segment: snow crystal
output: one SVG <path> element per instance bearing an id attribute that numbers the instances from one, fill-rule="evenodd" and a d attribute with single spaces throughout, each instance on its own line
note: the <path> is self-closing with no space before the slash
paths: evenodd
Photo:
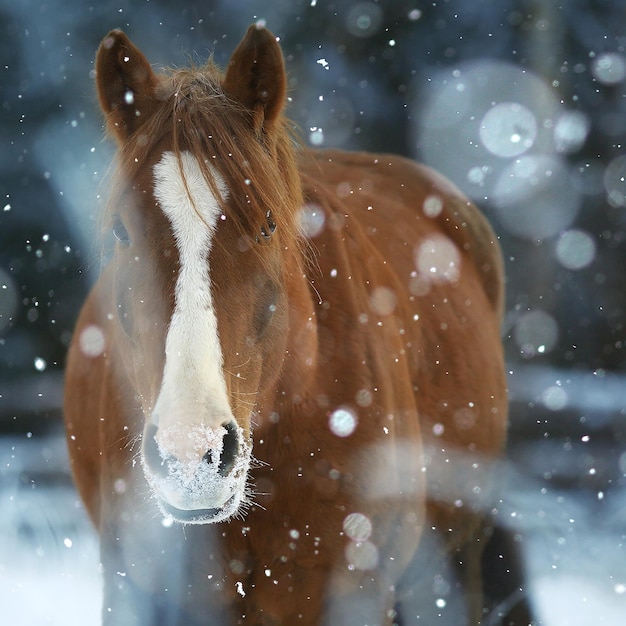
<path id="1" fill-rule="evenodd" d="M 47 362 L 41 357 L 35 357 L 34 362 L 34 366 L 37 371 L 44 371 L 47 367 Z"/>
<path id="2" fill-rule="evenodd" d="M 357 425 L 358 421 L 357 417 L 353 410 L 348 407 L 340 407 L 331 413 L 329 417 L 329 427 L 334 434 L 340 437 L 346 437 L 351 435 L 354 431 Z"/>
<path id="3" fill-rule="evenodd" d="M 215 429 L 207 426 L 199 425 L 190 428 L 179 423 L 165 428 L 160 428 L 158 438 L 159 451 L 164 458 L 173 457 L 187 463 L 191 463 L 203 458 L 208 449 L 215 460 L 219 460 L 223 447 L 223 439 L 227 432 L 225 428 L 221 427 Z M 184 458 L 180 458 L 181 448 L 184 448 Z"/>
<path id="4" fill-rule="evenodd" d="M 246 494 L 246 482 L 251 456 L 251 444 L 244 436 L 243 429 L 237 426 L 240 449 L 233 468 L 225 477 L 219 473 L 219 461 L 226 429 L 197 426 L 189 428 L 178 424 L 167 428 L 159 429 L 157 444 L 161 457 L 167 460 L 168 472 L 166 476 L 154 475 L 144 461 L 144 470 L 147 478 L 160 502 L 184 511 L 191 511 L 207 509 L 223 509 L 210 520 L 202 519 L 192 523 L 216 522 L 224 520 L 235 514 Z M 205 456 L 207 449 L 210 453 L 214 462 L 208 463 Z M 181 455 L 181 441 L 185 450 Z M 168 509 L 164 509 L 164 514 L 169 515 Z"/>

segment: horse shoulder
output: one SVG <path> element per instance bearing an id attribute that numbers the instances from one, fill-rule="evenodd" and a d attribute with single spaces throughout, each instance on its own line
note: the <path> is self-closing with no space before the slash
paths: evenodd
<path id="1" fill-rule="evenodd" d="M 101 320 L 99 296 L 96 286 L 90 293 L 81 310 L 68 353 L 65 374 L 64 397 L 64 416 L 71 468 L 77 487 L 94 524 L 98 525 L 100 513 L 100 485 L 102 453 L 101 448 L 101 419 L 103 411 L 102 400 L 107 394 L 105 388 L 108 363 L 105 327 Z M 108 389 L 108 395 L 112 395 L 112 390 Z"/>

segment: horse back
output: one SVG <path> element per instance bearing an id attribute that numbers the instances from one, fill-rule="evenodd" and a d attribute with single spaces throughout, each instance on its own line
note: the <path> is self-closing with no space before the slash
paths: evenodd
<path id="1" fill-rule="evenodd" d="M 400 227 L 383 229 L 398 240 L 406 238 L 407 232 L 401 228 L 409 215 L 419 221 L 418 230 L 425 234 L 433 230 L 441 231 L 461 250 L 468 254 L 479 274 L 483 289 L 498 317 L 502 317 L 504 302 L 504 271 L 501 252 L 497 237 L 489 223 L 479 209 L 463 195 L 455 185 L 432 168 L 397 155 L 350 152 L 335 150 L 304 151 L 300 157 L 300 167 L 304 180 L 306 197 L 313 200 L 321 194 L 333 198 L 349 210 L 351 215 L 364 222 L 379 220 L 390 222 L 399 221 Z M 442 202 L 436 214 L 429 217 L 426 202 Z M 379 206 L 371 206 L 366 203 L 373 198 Z"/>

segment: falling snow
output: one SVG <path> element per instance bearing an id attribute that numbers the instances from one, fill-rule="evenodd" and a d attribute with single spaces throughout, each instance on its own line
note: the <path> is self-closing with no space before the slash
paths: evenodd
<path id="1" fill-rule="evenodd" d="M 62 369 L 78 305 L 109 256 L 108 243 L 98 241 L 112 147 L 103 141 L 94 95 L 93 45 L 113 23 L 151 43 L 155 63 L 185 64 L 191 50 L 204 58 L 208 49 L 223 59 L 248 23 L 265 24 L 280 36 L 289 75 L 289 108 L 305 145 L 402 152 L 442 172 L 489 215 L 505 254 L 507 277 L 506 313 L 503 325 L 513 424 L 510 460 L 500 468 L 507 489 L 489 506 L 511 531 L 522 552 L 528 578 L 524 588 L 542 624 L 622 624 L 625 607 L 624 529 L 626 453 L 620 443 L 626 401 L 623 266 L 626 237 L 626 158 L 624 154 L 626 61 L 619 3 L 606 3 L 602 11 L 587 1 L 519 11 L 513 6 L 495 12 L 485 3 L 390 3 L 350 0 L 335 11 L 315 0 L 294 11 L 290 3 L 267 3 L 261 19 L 240 3 L 220 3 L 211 19 L 200 11 L 169 11 L 160 0 L 132 8 L 102 5 L 95 21 L 87 10 L 69 11 L 57 0 L 38 13 L 29 3 L 7 3 L 7 24 L 27 26 L 2 32 L 10 54 L 3 66 L 3 190 L 0 259 L 0 419 L 5 426 L 0 444 L 0 535 L 5 539 L 0 557 L 0 586 L 4 591 L 0 622 L 68 626 L 100 623 L 101 575 L 95 534 L 70 485 L 64 438 L 58 429 L 62 398 Z M 443 285 L 457 285 L 463 270 L 460 252 L 449 238 L 435 237 L 411 244 L 412 261 L 406 271 L 413 302 Z M 344 556 L 350 570 L 365 573 L 386 565 L 375 519 L 364 509 L 343 512 Z M 341 444 L 348 444 L 380 392 L 364 380 L 340 406 L 327 406 L 321 416 Z M 307 203 L 297 214 L 314 259 L 333 224 L 320 206 Z M 386 285 L 372 285 L 357 322 L 364 325 L 397 313 L 397 295 Z M 448 428 L 470 433 L 482 407 L 449 407 L 451 419 L 445 426 L 433 415 L 424 436 L 442 442 Z M 103 325 L 90 325 L 77 337 L 82 356 L 98 360 L 110 349 Z M 444 618 L 454 610 L 446 580 L 434 580 L 431 609 Z M 440 220 L 445 206 L 437 190 L 415 206 L 421 220 Z M 337 195 L 363 193 L 363 212 L 371 210 L 364 180 L 339 184 Z M 284 527 L 279 533 L 296 548 L 308 540 L 308 529 Z M 228 593 L 241 598 L 252 592 L 245 578 L 232 577 Z M 410 326 L 428 330 L 426 313 L 417 308 Z M 125 494 L 131 485 L 122 478 L 113 481 L 115 494 Z M 167 533 L 178 524 L 170 516 L 155 521 Z M 138 106 L 138 95 L 127 89 L 121 105 Z M 468 502 L 466 493 L 449 496 L 451 507 Z M 401 476 L 399 495 L 418 488 Z M 376 494 L 389 498 L 391 481 L 382 481 Z M 326 266 L 335 283 L 346 278 L 337 267 Z M 116 572 L 121 585 L 131 575 L 131 566 Z M 277 568 L 260 571 L 271 585 Z M 407 462 L 416 451 L 403 448 L 399 453 Z M 181 481 L 195 473 L 180 467 Z M 475 482 L 467 490 L 479 498 Z M 120 60 L 132 67 L 132 54 Z M 395 436 L 390 422 L 385 439 Z"/>
<path id="2" fill-rule="evenodd" d="M 329 417 L 329 426 L 332 432 L 339 437 L 347 437 L 351 435 L 357 427 L 358 421 L 356 413 L 350 407 L 340 407 L 332 412 Z"/>

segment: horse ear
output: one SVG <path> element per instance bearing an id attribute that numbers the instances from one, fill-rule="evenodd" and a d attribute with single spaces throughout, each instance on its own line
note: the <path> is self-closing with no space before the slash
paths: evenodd
<path id="1" fill-rule="evenodd" d="M 225 93 L 253 112 L 253 123 L 257 133 L 269 128 L 282 112 L 286 94 L 286 77 L 282 52 L 274 35 L 266 28 L 255 25 L 251 25 L 243 39 L 234 52 L 226 71 L 223 87 Z"/>
<path id="2" fill-rule="evenodd" d="M 96 55 L 96 80 L 98 96 L 101 108 L 106 115 L 107 128 L 116 138 L 121 143 L 137 130 L 150 115 L 156 99 L 156 91 L 159 81 L 146 58 L 121 30 L 113 30 L 102 41 Z"/>

